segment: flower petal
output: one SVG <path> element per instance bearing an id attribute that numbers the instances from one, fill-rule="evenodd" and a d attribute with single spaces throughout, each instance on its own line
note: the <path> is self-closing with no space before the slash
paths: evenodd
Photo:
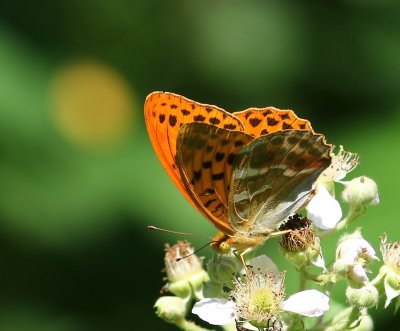
<path id="1" fill-rule="evenodd" d="M 342 236 L 338 244 L 336 255 L 338 259 L 348 262 L 349 264 L 353 264 L 361 255 L 366 261 L 376 260 L 378 259 L 374 249 L 369 242 L 365 240 L 362 236 L 359 228 L 352 233 L 348 235 Z"/>
<path id="2" fill-rule="evenodd" d="M 196 302 L 192 309 L 192 313 L 197 315 L 203 320 L 210 324 L 217 325 L 224 325 L 229 323 L 235 320 L 237 315 L 236 312 L 236 306 L 234 302 L 229 300 L 216 298 L 207 298 Z"/>
<path id="3" fill-rule="evenodd" d="M 313 289 L 296 293 L 283 302 L 283 309 L 287 311 L 293 312 L 304 316 L 311 317 L 317 317 L 323 315 L 329 308 L 329 297 L 321 292 Z"/>
<path id="4" fill-rule="evenodd" d="M 360 283 L 364 283 L 368 282 L 368 277 L 365 269 L 360 263 L 356 262 L 355 261 L 354 265 L 350 266 L 348 270 L 349 276 L 351 279 Z"/>
<path id="5" fill-rule="evenodd" d="M 322 229 L 333 229 L 342 217 L 342 211 L 339 202 L 330 195 L 328 191 L 324 185 L 318 185 L 316 194 L 311 200 L 307 206 L 308 218 L 318 227 Z"/>
<path id="6" fill-rule="evenodd" d="M 264 255 L 260 255 L 255 257 L 250 260 L 249 260 L 248 264 L 252 266 L 254 271 L 255 270 L 259 270 L 261 274 L 262 273 L 265 274 L 268 272 L 272 272 L 275 276 L 276 279 L 279 279 L 280 275 L 279 269 L 276 265 L 268 256 Z"/>
<path id="7" fill-rule="evenodd" d="M 384 285 L 386 296 L 385 309 L 389 305 L 394 298 L 400 295 L 400 291 L 398 290 L 397 290 L 391 286 L 389 280 L 388 282 L 388 277 L 386 277 L 385 276 Z"/>
<path id="8" fill-rule="evenodd" d="M 315 254 L 315 256 L 311 261 L 311 262 L 314 266 L 324 269 L 322 270 L 326 270 L 325 262 L 323 257 L 322 254 Z"/>

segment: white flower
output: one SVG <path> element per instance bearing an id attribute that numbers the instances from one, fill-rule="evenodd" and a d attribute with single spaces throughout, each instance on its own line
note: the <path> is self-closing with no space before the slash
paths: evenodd
<path id="1" fill-rule="evenodd" d="M 324 314 L 329 308 L 329 297 L 317 290 L 312 289 L 299 292 L 294 294 L 284 301 L 282 308 L 286 311 L 293 312 L 304 316 L 311 317 L 318 317 Z"/>
<path id="2" fill-rule="evenodd" d="M 279 314 L 283 311 L 292 312 L 306 316 L 314 317 L 321 316 L 329 307 L 329 298 L 322 293 L 316 290 L 303 291 L 292 295 L 288 300 L 284 301 L 284 288 L 283 283 L 284 275 L 279 272 L 275 264 L 267 256 L 260 256 L 250 261 L 250 269 L 251 274 L 244 280 L 237 280 L 236 286 L 231 295 L 233 300 L 228 300 L 216 298 L 209 298 L 201 300 L 194 305 L 192 312 L 197 315 L 202 319 L 213 325 L 224 325 L 232 322 L 237 319 L 250 322 L 254 326 L 261 328 L 265 328 L 271 320 L 279 320 Z"/>
<path id="3" fill-rule="evenodd" d="M 235 303 L 229 300 L 216 298 L 205 298 L 195 303 L 191 313 L 198 315 L 202 319 L 210 324 L 215 325 L 224 325 L 229 323 L 233 321 L 237 318 L 236 307 Z"/>
<path id="4" fill-rule="evenodd" d="M 327 189 L 327 186 L 333 188 L 334 182 L 340 182 L 346 175 L 348 173 L 355 169 L 359 163 L 359 159 L 357 154 L 344 151 L 341 145 L 337 154 L 332 154 L 332 159 L 331 164 L 319 177 L 316 184 L 316 195 L 312 198 L 307 207 L 308 217 L 316 226 L 324 230 L 333 229 L 342 217 L 342 211 L 339 202 L 331 195 Z"/>
<path id="5" fill-rule="evenodd" d="M 324 184 L 318 184 L 317 187 L 317 193 L 311 200 L 307 206 L 307 217 L 318 227 L 322 229 L 333 229 L 342 217 L 342 211 L 339 202 L 334 198 L 330 194 Z"/>
<path id="6" fill-rule="evenodd" d="M 360 229 L 356 229 L 353 234 L 343 236 L 339 241 L 336 253 L 336 261 L 333 267 L 336 272 L 344 274 L 350 279 L 358 283 L 365 284 L 368 280 L 367 271 L 367 265 L 370 261 L 378 259 L 374 249 L 361 235 Z"/>

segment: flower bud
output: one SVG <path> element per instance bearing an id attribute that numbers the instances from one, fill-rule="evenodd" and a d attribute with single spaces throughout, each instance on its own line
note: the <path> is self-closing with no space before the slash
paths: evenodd
<path id="1" fill-rule="evenodd" d="M 182 299 L 178 297 L 172 296 L 164 296 L 159 298 L 156 302 L 154 306 L 156 309 L 156 314 L 167 322 L 174 323 L 178 320 L 184 319 L 187 313 L 186 302 Z"/>
<path id="2" fill-rule="evenodd" d="M 203 288 L 203 294 L 205 298 L 211 298 L 215 297 L 219 298 L 223 298 L 227 299 L 229 297 L 229 293 L 224 291 L 225 287 L 224 284 L 216 282 L 215 282 L 211 280 L 207 282 L 206 282 Z"/>
<path id="3" fill-rule="evenodd" d="M 241 267 L 239 260 L 236 256 L 229 255 L 225 255 L 219 256 L 214 255 L 212 259 L 211 258 L 207 264 L 207 268 L 208 274 L 211 280 L 217 283 L 224 284 L 228 286 L 233 286 L 233 280 L 236 273 Z"/>
<path id="4" fill-rule="evenodd" d="M 365 284 L 368 280 L 367 274 L 368 270 L 367 267 L 369 262 L 377 259 L 373 248 L 361 235 L 360 229 L 356 229 L 354 233 L 342 236 L 339 241 L 336 252 L 336 260 L 333 266 L 333 271 L 341 276 L 346 278 L 355 285 L 358 284 L 358 286 Z"/>
<path id="5" fill-rule="evenodd" d="M 342 195 L 344 200 L 351 205 L 356 205 L 356 206 L 369 204 L 374 205 L 378 205 L 379 201 L 378 189 L 376 183 L 371 179 L 365 176 L 354 178 L 354 179 L 345 184 L 345 188 Z"/>
<path id="6" fill-rule="evenodd" d="M 367 308 L 371 308 L 377 306 L 378 302 L 379 296 L 378 290 L 372 285 L 369 284 L 360 288 L 353 288 L 349 286 L 346 290 L 346 297 L 350 304 L 357 307 L 363 308 L 363 307 Z"/>

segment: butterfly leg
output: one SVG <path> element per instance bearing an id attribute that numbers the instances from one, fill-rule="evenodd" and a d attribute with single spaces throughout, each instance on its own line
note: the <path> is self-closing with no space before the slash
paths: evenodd
<path id="1" fill-rule="evenodd" d="M 245 261 L 244 256 L 246 254 L 252 250 L 252 248 L 248 248 L 240 252 L 236 250 L 233 250 L 233 254 L 239 259 L 242 264 L 246 274 L 247 276 L 251 275 L 249 273 L 248 267 Z"/>

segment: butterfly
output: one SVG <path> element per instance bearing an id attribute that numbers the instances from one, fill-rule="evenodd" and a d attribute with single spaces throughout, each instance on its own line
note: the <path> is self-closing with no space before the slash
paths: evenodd
<path id="1" fill-rule="evenodd" d="M 302 207 L 314 193 L 314 184 L 318 177 L 331 163 L 331 145 L 327 144 L 323 135 L 314 133 L 309 121 L 299 118 L 290 110 L 281 110 L 273 107 L 259 108 L 250 108 L 240 112 L 230 113 L 216 106 L 199 103 L 176 94 L 165 92 L 153 92 L 147 96 L 144 107 L 145 121 L 150 140 L 159 159 L 169 176 L 188 201 L 220 231 L 214 238 L 212 247 L 219 252 L 226 253 L 233 249 L 242 253 L 260 244 L 275 232 L 280 224 Z"/>

